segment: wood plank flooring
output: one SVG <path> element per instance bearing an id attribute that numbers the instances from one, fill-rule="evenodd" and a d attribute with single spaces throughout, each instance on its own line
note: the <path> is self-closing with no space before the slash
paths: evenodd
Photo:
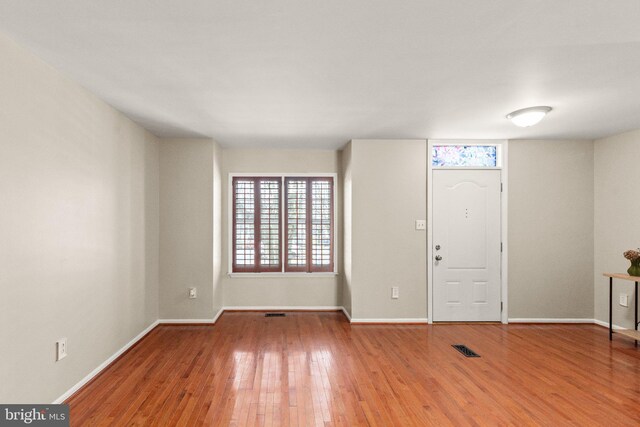
<path id="1" fill-rule="evenodd" d="M 75 426 L 139 425 L 214 426 L 325 426 L 568 425 L 640 425 L 640 350 L 633 341 L 618 336 L 610 343 L 607 329 L 592 325 L 350 325 L 341 312 L 296 313 L 283 318 L 265 318 L 263 313 L 225 313 L 214 326 L 158 326 L 143 341 L 67 402 L 71 407 L 71 424 Z M 465 344 L 480 354 L 481 358 L 465 358 L 450 345 Z"/>

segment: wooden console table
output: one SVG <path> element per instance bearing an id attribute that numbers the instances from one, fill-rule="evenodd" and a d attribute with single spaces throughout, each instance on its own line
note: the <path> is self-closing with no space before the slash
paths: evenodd
<path id="1" fill-rule="evenodd" d="M 638 331 L 638 282 L 640 281 L 640 277 L 616 273 L 605 273 L 602 275 L 609 278 L 609 337 L 611 341 L 612 339 L 614 331 L 616 333 L 630 338 L 636 340 L 636 346 L 640 338 L 640 331 Z M 613 302 L 612 298 L 613 292 L 613 278 L 635 282 L 635 290 L 634 297 L 635 301 L 634 318 L 634 330 L 629 329 L 613 330 L 612 315 L 612 310 Z"/>

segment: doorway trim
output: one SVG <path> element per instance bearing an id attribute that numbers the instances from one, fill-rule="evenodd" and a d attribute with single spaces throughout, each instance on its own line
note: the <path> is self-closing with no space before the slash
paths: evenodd
<path id="1" fill-rule="evenodd" d="M 495 145 L 499 147 L 499 166 L 491 169 L 500 169 L 502 186 L 501 199 L 501 240 L 502 244 L 501 261 L 501 300 L 502 304 L 501 323 L 508 324 L 508 140 L 473 140 L 453 139 L 449 140 L 429 139 L 427 150 L 427 263 L 427 296 L 428 324 L 433 323 L 433 258 L 433 177 L 432 154 L 434 145 Z M 490 168 L 453 168 L 440 167 L 436 169 L 489 169 Z"/>

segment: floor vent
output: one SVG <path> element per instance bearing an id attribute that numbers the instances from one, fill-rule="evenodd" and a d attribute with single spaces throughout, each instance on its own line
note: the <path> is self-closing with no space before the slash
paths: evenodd
<path id="1" fill-rule="evenodd" d="M 265 317 L 285 317 L 286 315 L 285 313 L 275 312 L 268 312 L 270 313 L 265 313 Z"/>
<path id="2" fill-rule="evenodd" d="M 480 355 L 479 355 L 472 350 L 466 346 L 461 344 L 456 344 L 458 345 L 452 345 L 452 346 L 466 357 L 480 357 Z"/>

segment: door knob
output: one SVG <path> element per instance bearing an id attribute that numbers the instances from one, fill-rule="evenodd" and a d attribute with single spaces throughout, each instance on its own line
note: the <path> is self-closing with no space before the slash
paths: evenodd
<path id="1" fill-rule="evenodd" d="M 442 256 L 438 255 L 436 255 L 435 258 L 436 261 L 440 261 L 442 260 Z"/>

